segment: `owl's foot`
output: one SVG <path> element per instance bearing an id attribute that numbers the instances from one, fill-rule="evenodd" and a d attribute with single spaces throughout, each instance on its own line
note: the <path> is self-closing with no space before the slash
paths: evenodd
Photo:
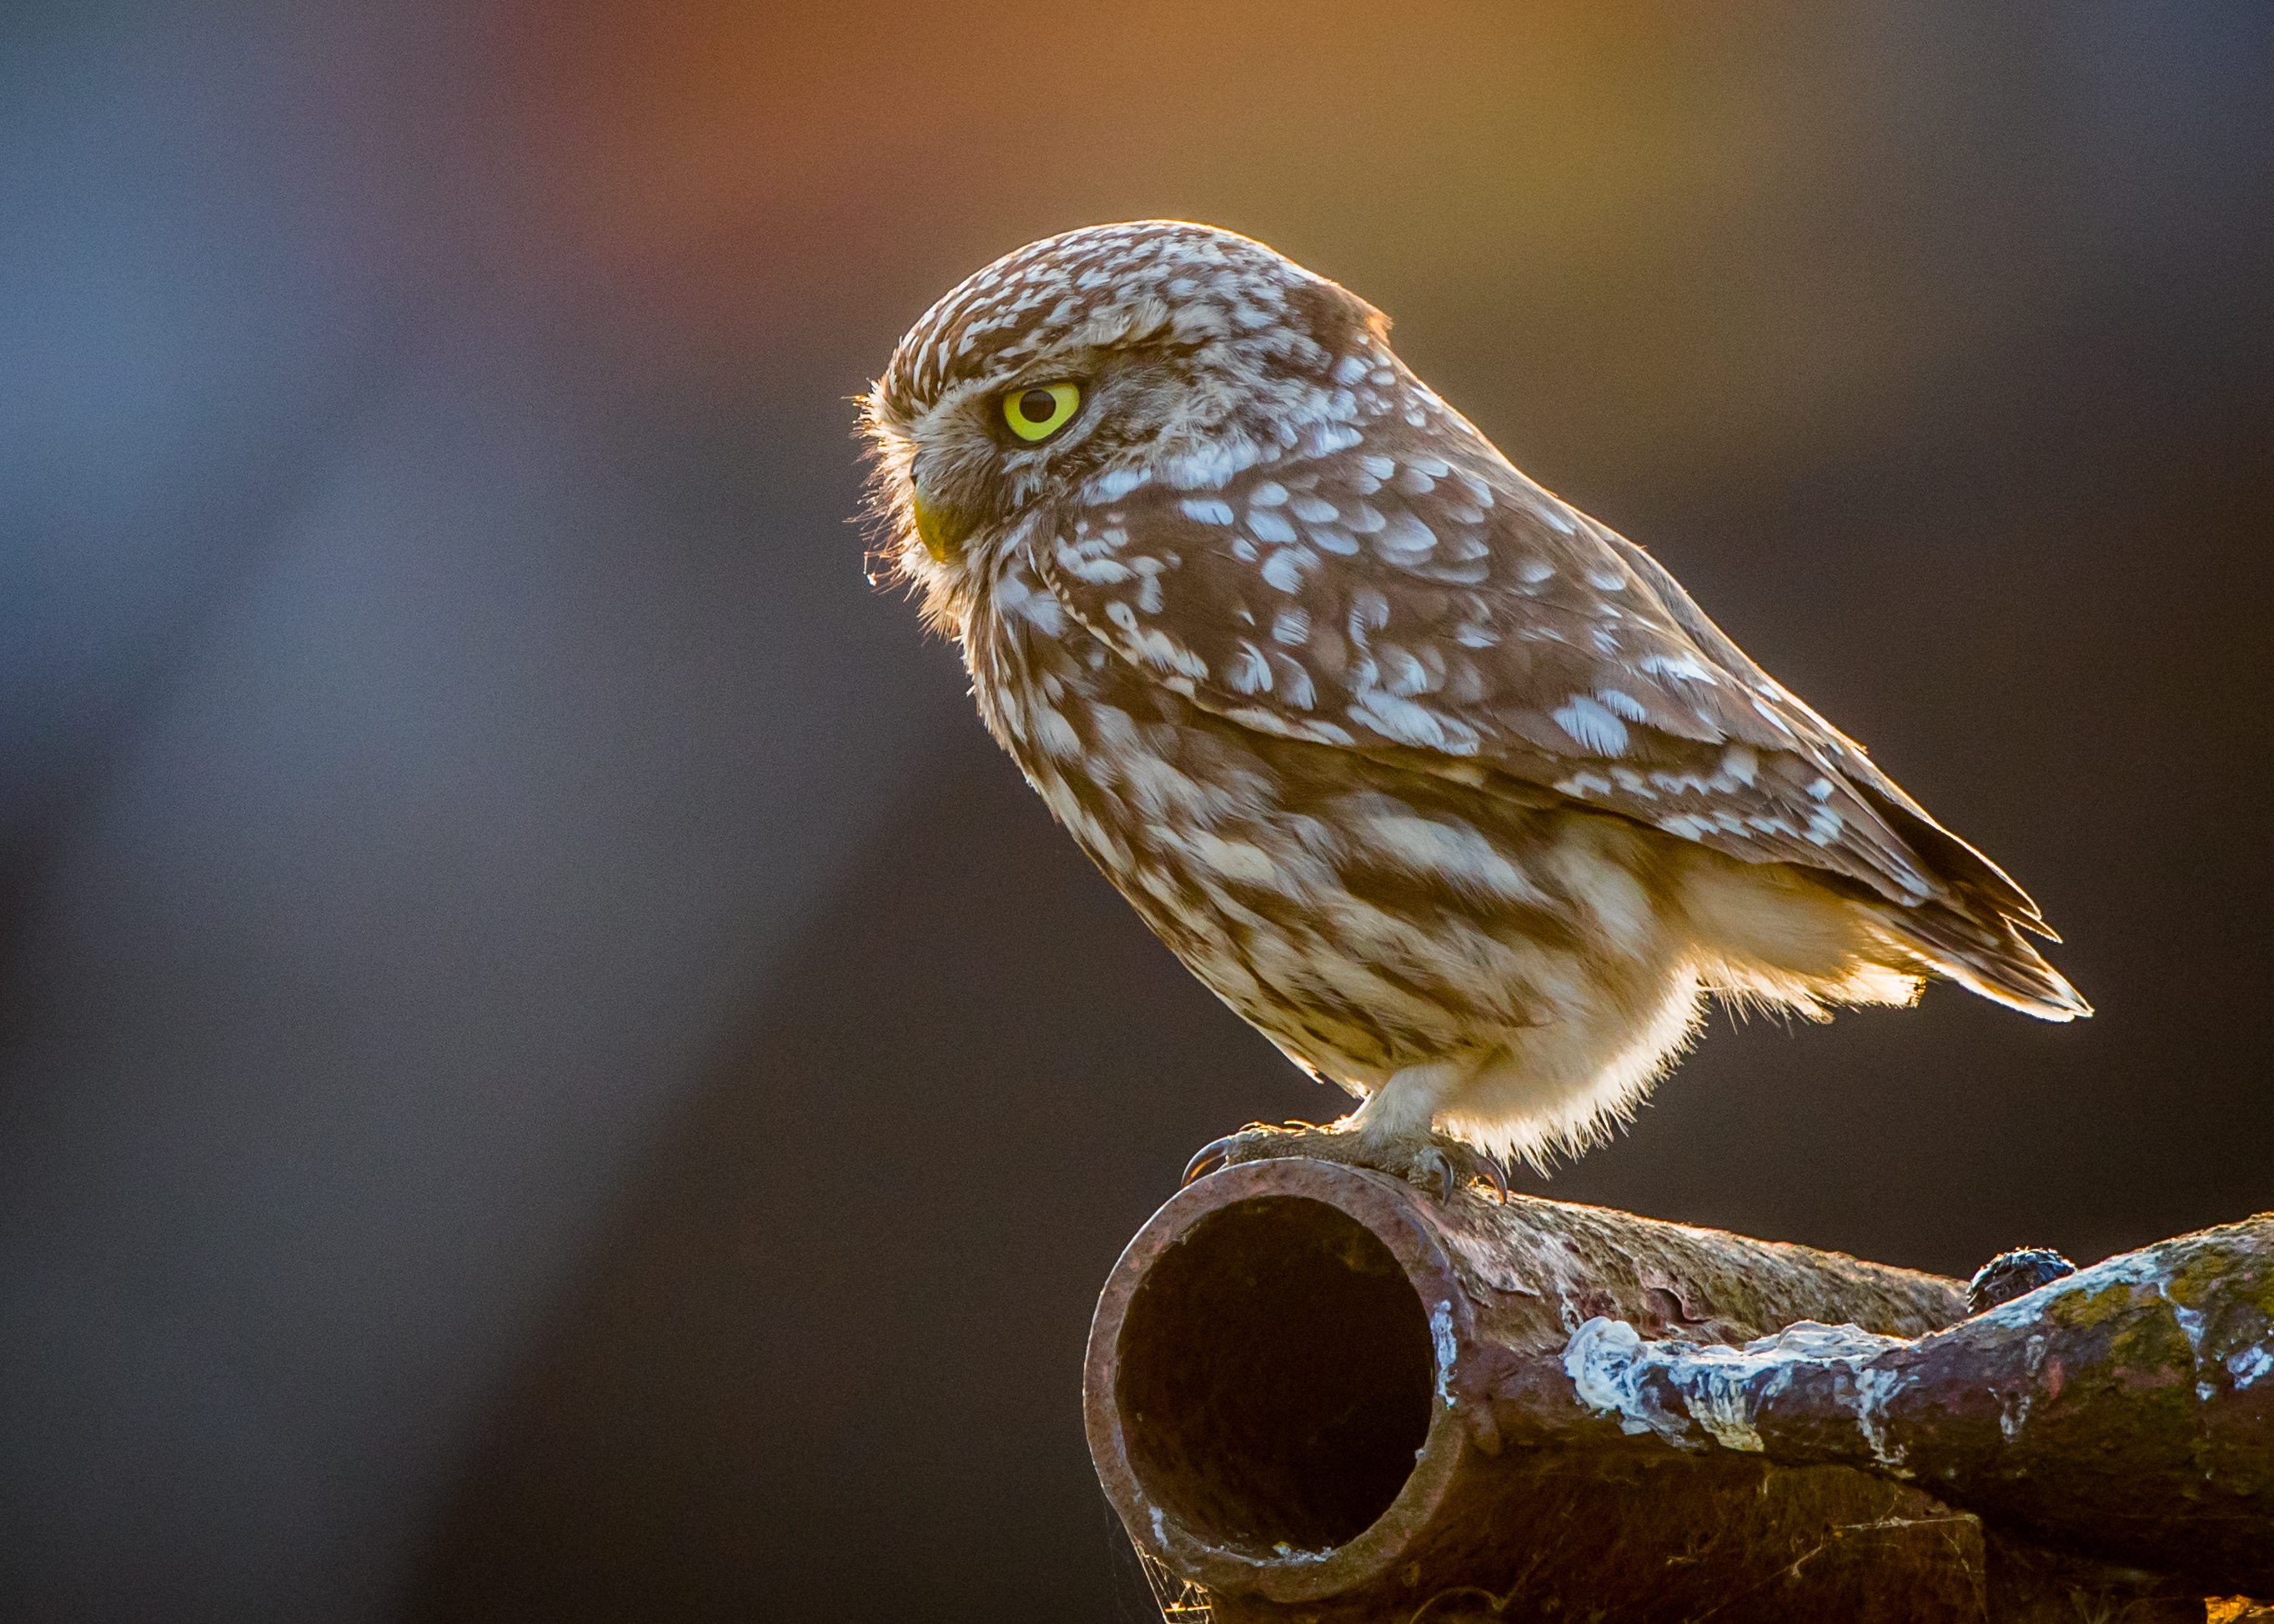
<path id="1" fill-rule="evenodd" d="M 1257 1124 L 1206 1145 L 1187 1165 L 1181 1183 L 1188 1184 L 1216 1169 L 1269 1159 L 1305 1157 L 1381 1171 L 1400 1178 L 1442 1201 L 1449 1201 L 1456 1192 L 1479 1183 L 1489 1186 L 1502 1205 L 1509 1199 L 1504 1172 L 1496 1162 L 1465 1143 L 1437 1131 L 1424 1137 L 1390 1138 L 1344 1128 L 1290 1123 L 1283 1126 Z"/>

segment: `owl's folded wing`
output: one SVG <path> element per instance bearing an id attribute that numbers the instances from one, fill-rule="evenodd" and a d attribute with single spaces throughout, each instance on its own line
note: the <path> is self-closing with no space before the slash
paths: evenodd
<path id="1" fill-rule="evenodd" d="M 1094 486 L 1035 542 L 1037 567 L 1066 610 L 1123 657 L 1209 710 L 1261 732 L 1399 757 L 1489 785 L 1497 774 L 1751 861 L 1792 863 L 1829 871 L 1909 908 L 1931 901 L 2005 934 L 2008 920 L 2048 936 L 2037 906 L 2000 870 L 1931 819 L 1846 738 L 1750 661 L 1642 551 L 1531 484 L 1495 455 L 1457 467 L 1435 455 L 1362 455 L 1348 449 L 1290 467 L 1252 469 L 1211 491 Z"/>

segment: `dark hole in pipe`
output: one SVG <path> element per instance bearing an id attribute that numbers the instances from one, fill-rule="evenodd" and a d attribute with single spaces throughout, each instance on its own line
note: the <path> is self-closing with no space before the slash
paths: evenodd
<path id="1" fill-rule="evenodd" d="M 1131 1300 L 1119 1336 L 1117 1395 L 1130 1462 L 1146 1494 L 1201 1537 L 1267 1560 L 1278 1544 L 1312 1551 L 1338 1546 L 1363 1531 L 1387 1510 L 1411 1474 L 1428 1430 L 1435 1366 L 1422 1302 L 1389 1250 L 1367 1228 L 1329 1205 L 1300 1198 L 1272 1196 L 1231 1205 L 1206 1218 L 1157 1259 Z"/>

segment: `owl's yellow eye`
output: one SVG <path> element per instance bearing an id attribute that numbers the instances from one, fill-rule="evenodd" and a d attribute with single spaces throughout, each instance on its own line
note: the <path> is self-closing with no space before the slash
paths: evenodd
<path id="1" fill-rule="evenodd" d="M 1081 404 L 1080 387 L 1072 383 L 1057 383 L 1013 391 L 1004 397 L 1003 408 L 1006 422 L 1013 432 L 1024 440 L 1037 442 L 1048 439 L 1070 422 Z"/>

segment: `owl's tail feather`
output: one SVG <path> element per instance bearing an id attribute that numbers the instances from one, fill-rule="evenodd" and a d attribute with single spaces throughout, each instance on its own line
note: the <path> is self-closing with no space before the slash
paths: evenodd
<path id="1" fill-rule="evenodd" d="M 1962 838 L 1945 829 L 1882 774 L 1870 773 L 1851 779 L 1858 793 L 1921 860 L 1921 867 L 1947 888 L 1942 896 L 1916 905 L 1883 907 L 1878 914 L 1902 945 L 1920 954 L 1924 968 L 1961 983 L 1982 996 L 2040 1019 L 2064 1023 L 2092 1013 L 2091 1008 L 2024 936 L 2023 931 L 2052 942 L 2059 940 L 2036 904 L 2001 868 Z"/>
<path id="2" fill-rule="evenodd" d="M 2013 919 L 1999 914 L 1990 926 L 1938 902 L 1913 907 L 1886 907 L 1877 912 L 1886 928 L 1907 947 L 1917 952 L 1928 968 L 1994 1002 L 2043 1019 L 2063 1023 L 2092 1014 L 2092 1008 L 2023 936 Z"/>
<path id="3" fill-rule="evenodd" d="M 2051 941 L 2059 941 L 2032 898 L 1997 865 L 1966 841 L 1945 829 L 1890 780 L 1876 782 L 1860 774 L 1850 780 L 1855 789 L 1923 861 L 1924 867 L 1977 906 L 1986 906 L 1992 917 Z M 2032 954 L 2032 960 L 2050 974 L 2052 971 Z"/>

